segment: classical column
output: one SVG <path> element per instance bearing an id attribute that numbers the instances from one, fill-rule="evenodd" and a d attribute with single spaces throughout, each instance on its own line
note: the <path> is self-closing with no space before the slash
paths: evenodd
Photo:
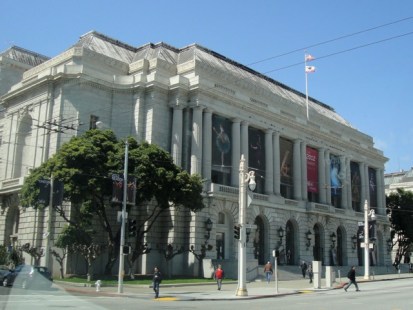
<path id="1" fill-rule="evenodd" d="M 202 168 L 202 177 L 209 181 L 211 180 L 212 158 L 212 112 L 206 108 L 203 115 L 203 131 L 202 129 L 203 137 L 203 146 L 202 148 L 203 152 L 202 159 L 203 163 Z"/>
<path id="2" fill-rule="evenodd" d="M 243 154 L 245 159 L 246 166 L 248 167 L 249 159 L 248 153 L 249 151 L 249 147 L 248 126 L 248 122 L 244 121 L 242 121 L 241 124 L 241 154 Z"/>
<path id="3" fill-rule="evenodd" d="M 173 109 L 172 130 L 171 141 L 171 154 L 174 162 L 177 166 L 182 167 L 182 143 L 183 121 L 183 115 L 182 106 L 177 105 L 173 107 Z"/>
<path id="4" fill-rule="evenodd" d="M 326 184 L 326 164 L 325 155 L 326 151 L 323 147 L 319 149 L 318 168 L 318 173 L 319 181 L 318 179 L 319 185 L 318 184 L 319 194 L 319 199 L 320 203 L 325 204 L 327 203 L 327 194 L 326 189 L 327 191 Z"/>
<path id="5" fill-rule="evenodd" d="M 240 124 L 241 124 L 239 119 L 233 119 L 232 122 L 232 134 L 231 132 L 232 139 L 232 143 L 231 147 L 232 151 L 231 166 L 231 184 L 234 188 L 239 186 L 239 164 L 241 157 L 241 141 Z"/>
<path id="6" fill-rule="evenodd" d="M 386 209 L 385 201 L 384 180 L 384 170 L 382 169 L 377 169 L 377 182 L 378 200 L 378 204 L 379 214 L 386 214 L 385 208 Z"/>
<path id="7" fill-rule="evenodd" d="M 307 184 L 308 180 L 307 175 L 307 146 L 306 142 L 302 141 L 301 144 L 301 181 L 302 195 L 302 199 L 305 201 L 309 200 L 308 199 L 308 189 Z"/>
<path id="8" fill-rule="evenodd" d="M 201 174 L 202 150 L 202 113 L 203 107 L 199 106 L 195 106 L 193 109 L 192 133 L 191 152 L 191 165 L 190 170 L 191 174 Z"/>
<path id="9" fill-rule="evenodd" d="M 345 156 L 340 156 L 340 163 L 341 169 L 340 174 L 341 178 L 340 179 L 342 188 L 341 189 L 341 207 L 344 209 L 348 208 L 348 197 L 347 193 L 348 189 L 348 185 L 346 181 L 347 179 L 347 172 L 349 169 L 349 167 L 347 167 L 347 161 Z"/>
<path id="10" fill-rule="evenodd" d="M 298 139 L 294 141 L 293 148 L 293 173 L 294 181 L 293 179 L 294 185 L 294 199 L 297 200 L 301 200 L 302 198 L 302 185 L 301 181 L 302 177 L 301 172 L 301 140 Z"/>
<path id="11" fill-rule="evenodd" d="M 331 167 L 330 153 L 328 150 L 326 150 L 325 155 L 325 175 L 326 181 L 325 179 L 326 195 L 326 204 L 331 205 L 332 202 L 331 197 L 331 182 L 330 171 Z"/>
<path id="12" fill-rule="evenodd" d="M 273 163 L 274 173 L 273 175 L 274 179 L 274 191 L 275 195 L 280 196 L 281 181 L 280 164 L 280 136 L 279 132 L 275 132 L 273 136 L 273 151 L 274 165 Z"/>
<path id="13" fill-rule="evenodd" d="M 273 130 L 267 129 L 265 133 L 265 193 L 269 195 L 273 194 L 273 186 L 274 188 L 273 181 L 273 140 L 272 136 L 273 134 Z"/>
<path id="14" fill-rule="evenodd" d="M 142 91 L 138 91 L 140 92 L 135 93 L 133 97 L 134 103 L 134 110 L 135 128 L 135 132 L 137 141 L 140 142 L 144 139 L 144 130 L 145 132 L 144 123 L 145 119 L 144 100 L 144 92 Z"/>

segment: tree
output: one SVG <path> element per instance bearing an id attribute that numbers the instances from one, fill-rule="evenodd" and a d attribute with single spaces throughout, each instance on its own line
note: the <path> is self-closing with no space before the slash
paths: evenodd
<path id="1" fill-rule="evenodd" d="M 394 265 L 398 266 L 404 256 L 406 258 L 413 241 L 413 227 L 412 223 L 413 219 L 413 192 L 402 189 L 397 189 L 397 191 L 389 194 L 386 198 L 387 213 L 390 217 L 390 220 L 392 231 L 391 239 L 394 241 L 393 246 L 398 245 L 395 257 Z"/>
<path id="2" fill-rule="evenodd" d="M 117 139 L 112 130 L 90 130 L 78 137 L 74 137 L 66 143 L 47 161 L 33 171 L 26 179 L 21 191 L 21 202 L 23 206 L 31 206 L 35 208 L 44 208 L 39 199 L 40 190 L 37 184 L 39 180 L 52 177 L 63 182 L 64 186 L 63 200 L 70 203 L 71 209 L 65 208 L 65 204 L 52 206 L 60 216 L 72 226 L 79 230 L 85 227 L 96 227 L 92 224 L 97 221 L 106 238 L 104 242 L 107 255 L 107 263 L 105 267 L 105 273 L 109 275 L 118 255 L 120 228 L 118 224 L 113 224 L 110 216 L 112 209 L 118 207 L 110 202 L 112 194 L 112 182 L 110 177 L 112 173 L 123 174 L 125 149 L 125 142 Z M 144 253 L 143 241 L 145 236 L 163 211 L 174 206 L 180 206 L 196 211 L 203 207 L 202 198 L 202 185 L 200 177 L 196 175 L 191 175 L 174 164 L 170 154 L 156 146 L 148 143 L 138 144 L 134 138 L 128 138 L 129 147 L 128 162 L 128 172 L 137 178 L 136 204 L 141 207 L 150 203 L 155 205 L 149 213 L 145 211 L 137 225 L 137 238 L 133 255 L 133 261 Z M 95 239 L 93 243 L 99 242 Z"/>

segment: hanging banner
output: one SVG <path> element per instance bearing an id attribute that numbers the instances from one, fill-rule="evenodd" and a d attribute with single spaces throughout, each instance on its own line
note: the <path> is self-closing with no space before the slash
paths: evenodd
<path id="1" fill-rule="evenodd" d="M 333 196 L 341 196 L 342 185 L 341 174 L 341 166 L 340 159 L 339 157 L 334 155 L 330 155 L 330 174 L 331 194 Z"/>
<path id="2" fill-rule="evenodd" d="M 307 191 L 310 192 L 314 193 L 318 193 L 318 151 L 315 149 L 307 146 L 306 150 L 307 164 Z"/>

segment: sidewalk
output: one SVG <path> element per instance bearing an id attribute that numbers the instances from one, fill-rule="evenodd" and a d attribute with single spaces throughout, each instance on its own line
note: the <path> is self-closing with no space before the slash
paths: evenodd
<path id="1" fill-rule="evenodd" d="M 302 279 L 283 281 L 278 281 L 278 294 L 276 291 L 276 284 L 273 280 L 269 285 L 265 282 L 250 282 L 246 284 L 248 296 L 236 296 L 237 282 L 223 282 L 222 290 L 218 291 L 216 284 L 165 285 L 161 285 L 159 301 L 188 300 L 235 300 L 265 298 L 271 298 L 295 294 L 306 293 L 310 293 L 341 288 L 346 283 L 346 279 L 342 278 L 340 283 L 340 279 L 336 279 L 337 282 L 333 283 L 332 287 L 325 287 L 325 278 L 321 282 L 321 288 L 314 288 L 313 284 L 310 284 L 308 279 Z M 77 294 L 82 294 L 94 296 L 110 296 L 117 297 L 122 296 L 130 298 L 143 298 L 154 299 L 154 294 L 151 287 L 139 285 L 124 285 L 123 293 L 118 293 L 118 287 L 102 287 L 98 293 L 95 287 L 76 285 L 69 283 L 60 281 L 56 281 L 55 286 L 70 293 Z M 413 274 L 396 274 L 378 275 L 366 281 L 362 276 L 357 277 L 357 281 L 361 284 L 361 288 L 363 282 L 383 281 L 409 279 L 413 279 Z"/>

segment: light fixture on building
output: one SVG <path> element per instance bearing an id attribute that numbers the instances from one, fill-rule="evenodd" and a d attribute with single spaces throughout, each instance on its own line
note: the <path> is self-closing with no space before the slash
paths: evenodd
<path id="1" fill-rule="evenodd" d="M 390 238 L 386 241 L 387 243 L 387 252 L 390 253 L 392 249 L 393 245 L 393 243 L 391 239 Z"/>
<path id="2" fill-rule="evenodd" d="M 307 250 L 310 248 L 311 244 L 312 237 L 311 236 L 312 234 L 310 230 L 309 229 L 306 233 L 306 244 Z"/>
<path id="3" fill-rule="evenodd" d="M 331 247 L 333 248 L 335 247 L 336 239 L 336 234 L 334 232 L 330 235 L 331 241 Z"/>
<path id="4" fill-rule="evenodd" d="M 246 241 L 248 244 L 249 240 L 249 237 L 251 233 L 251 227 L 247 222 L 246 231 Z"/>
<path id="5" fill-rule="evenodd" d="M 355 248 L 356 250 L 357 244 L 357 236 L 355 235 L 353 235 L 351 239 L 352 241 L 352 247 L 354 253 Z"/>
<path id="6" fill-rule="evenodd" d="M 282 240 L 284 236 L 284 231 L 282 227 L 280 225 L 280 228 L 276 231 L 278 231 L 279 241 L 279 248 L 282 244 Z"/>
<path id="7" fill-rule="evenodd" d="M 210 238 L 210 233 L 212 229 L 213 225 L 213 223 L 209 217 L 205 222 L 205 226 L 207 233 L 205 236 L 206 240 L 207 243 Z"/>

